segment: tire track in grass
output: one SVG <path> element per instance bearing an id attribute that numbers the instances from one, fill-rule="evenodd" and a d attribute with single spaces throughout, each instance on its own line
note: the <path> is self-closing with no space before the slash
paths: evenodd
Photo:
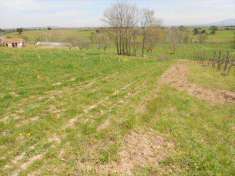
<path id="1" fill-rule="evenodd" d="M 136 80 L 126 85 L 120 89 L 116 91 L 113 92 L 110 96 L 106 96 L 105 98 L 94 104 L 90 106 L 89 106 L 83 110 L 83 113 L 76 117 L 69 120 L 68 124 L 64 127 L 64 129 L 71 128 L 73 128 L 75 124 L 79 119 L 81 117 L 85 115 L 94 109 L 95 109 L 99 106 L 106 102 L 107 101 L 112 97 L 119 94 L 120 92 L 121 94 L 121 91 L 125 90 L 132 85 L 138 81 Z"/>
<path id="2" fill-rule="evenodd" d="M 116 109 L 120 107 L 122 107 L 128 104 L 133 100 L 132 98 L 140 94 L 145 90 L 145 91 L 150 89 L 151 90 L 153 91 L 150 91 L 156 93 L 159 92 L 155 90 L 156 87 L 158 91 L 159 86 L 160 85 L 155 86 L 155 84 L 150 83 L 150 85 L 146 85 L 145 81 L 144 83 L 143 81 L 142 86 L 138 86 L 138 90 L 137 88 L 133 93 L 133 90 L 130 94 L 130 92 L 126 92 L 128 93 L 118 101 L 112 104 L 106 104 L 103 106 L 110 107 L 104 111 L 103 111 L 98 115 L 99 117 L 109 113 L 112 109 Z M 92 115 L 87 118 L 87 119 L 83 124 L 79 123 L 79 127 L 80 126 L 87 124 L 96 123 L 96 121 L 94 121 L 98 119 L 93 117 L 97 115 Z M 96 124 L 96 128 L 98 132 L 100 127 L 102 124 L 100 123 L 105 123 L 107 121 L 111 119 L 108 116 L 105 120 L 99 121 L 101 122 L 97 124 Z M 41 175 L 40 171 L 38 170 L 42 170 L 43 166 L 40 166 L 40 169 L 37 168 L 37 169 L 31 172 Z M 60 147 L 58 153 L 63 152 L 63 148 Z M 68 162 L 62 158 L 61 159 L 61 161 L 66 162 Z M 47 165 L 45 162 L 43 165 Z M 59 159 L 60 161 L 60 158 L 58 158 Z M 78 126 L 77 128 L 79 128 Z M 128 100 L 130 101 L 127 101 Z"/>
<path id="3" fill-rule="evenodd" d="M 22 170 L 26 170 L 30 165 L 36 161 L 43 159 L 43 158 L 45 154 L 46 153 L 43 153 L 36 155 L 31 158 L 31 159 L 24 163 L 16 170 L 10 175 L 13 176 L 18 176 L 19 174 Z"/>
<path id="4" fill-rule="evenodd" d="M 130 101 L 126 101 L 129 100 L 134 97 L 140 94 L 141 92 L 142 94 L 143 88 L 142 86 L 141 89 L 137 89 L 136 91 L 129 94 L 129 93 L 126 95 L 120 100 L 116 103 L 110 106 L 110 107 L 107 112 L 103 112 L 99 115 L 101 116 L 104 115 L 108 113 L 113 109 L 118 108 L 116 107 L 123 106 L 129 104 Z M 103 124 L 97 124 L 99 125 L 95 128 L 99 131 L 101 131 L 101 130 L 106 128 L 109 124 L 108 121 L 109 123 L 110 118 L 108 118 L 101 122 Z"/>
<path id="5" fill-rule="evenodd" d="M 101 116 L 107 113 L 112 109 L 115 107 L 116 107 L 120 104 L 124 103 L 125 101 L 126 100 L 131 97 L 137 95 L 138 95 L 138 93 L 142 92 L 140 91 L 136 91 L 135 93 L 129 94 L 129 91 L 125 96 L 121 98 L 122 99 L 114 103 L 112 101 L 111 104 L 104 104 L 109 102 L 105 101 L 99 102 L 97 106 L 92 106 L 92 108 L 89 108 L 89 111 L 93 111 L 92 110 L 97 108 L 98 106 L 103 105 L 105 107 L 109 107 L 107 111 L 107 112 L 103 110 L 99 113 L 99 116 Z M 66 126 L 66 128 L 73 128 L 75 126 L 76 120 L 72 126 Z M 94 118 L 90 118 L 94 116 L 90 116 L 90 117 L 86 119 L 90 120 L 88 119 L 92 119 Z M 77 121 L 78 123 L 79 118 L 78 116 Z M 84 115 L 85 115 L 84 113 L 81 117 Z M 89 112 L 84 112 L 87 113 Z M 88 122 L 87 120 L 86 122 Z"/>
<path id="6" fill-rule="evenodd" d="M 101 105 L 106 102 L 108 101 L 102 101 L 104 100 L 108 100 L 112 97 L 116 95 L 121 94 L 119 93 L 123 90 L 125 90 L 132 85 L 140 81 L 138 80 L 136 80 L 132 82 L 123 87 L 115 92 L 112 92 L 114 93 L 110 96 L 105 97 L 104 99 L 95 104 L 91 106 L 86 109 L 84 109 L 84 113 L 86 114 L 88 110 L 90 111 L 96 108 L 100 105 Z M 121 102 L 123 102 L 123 100 L 127 97 L 129 97 L 129 95 L 125 95 L 127 96 L 123 97 L 123 99 L 119 100 L 117 104 Z M 138 94 L 138 93 L 143 91 L 142 86 L 140 89 L 138 85 L 139 91 L 135 92 Z M 71 121 L 75 121 L 73 123 L 76 123 L 76 120 L 75 119 L 71 119 Z M 147 75 L 146 73 L 141 76 Z M 71 127 L 74 127 L 73 124 Z M 77 120 L 79 117 L 81 116 L 77 117 Z M 107 106 L 109 105 L 104 105 Z M 81 117 L 83 116 L 82 114 Z M 69 127 L 71 126 L 67 126 Z"/>
<path id="7" fill-rule="evenodd" d="M 20 174 L 20 172 L 24 171 L 25 170 L 32 164 L 33 164 L 33 162 L 40 160 L 46 155 L 47 151 L 46 151 L 42 153 L 32 157 L 22 164 L 20 165 L 18 169 L 13 172 L 12 176 L 16 176 Z M 105 97 L 104 100 L 99 102 L 93 105 L 88 107 L 86 111 L 78 117 L 76 117 L 76 119 L 85 115 L 91 111 L 96 108 L 100 105 L 101 105 L 101 102 L 103 103 L 103 102 L 108 100 L 110 98 Z M 128 87 L 133 84 L 128 84 L 128 86 L 126 85 L 122 88 L 120 89 L 122 90 L 126 90 L 123 88 L 128 88 Z M 64 130 L 72 128 L 74 126 L 66 126 L 64 129 Z M 116 95 L 116 91 L 110 96 L 110 97 L 114 95 L 115 93 Z M 61 140 L 64 138 L 60 139 Z M 50 140 L 49 138 L 48 141 Z M 136 82 L 135 80 L 134 82 Z"/>
<path id="8" fill-rule="evenodd" d="M 117 72 L 110 75 L 105 76 L 107 77 L 97 78 L 96 78 L 91 81 L 81 85 L 75 86 L 70 87 L 71 86 L 66 86 L 61 89 L 48 91 L 45 93 L 44 94 L 46 95 L 40 96 L 36 96 L 34 95 L 30 97 L 25 98 L 22 100 L 23 102 L 19 103 L 18 104 L 19 107 L 25 106 L 24 102 L 26 102 L 28 103 L 25 105 L 32 104 L 34 101 L 34 105 L 36 103 L 38 104 L 43 101 L 45 100 L 48 101 L 54 98 L 57 98 L 63 96 L 64 90 L 66 90 L 66 92 L 73 92 L 74 94 L 74 89 L 76 94 L 77 92 L 91 87 L 92 86 L 93 86 L 99 81 L 106 81 L 114 78 L 118 73 L 119 72 Z M 20 108 L 16 108 L 18 109 L 14 112 L 9 112 L 4 115 L 6 116 L 2 118 L 1 117 L 0 122 L 5 123 L 9 120 L 10 116 L 15 116 L 14 120 L 20 120 L 20 117 L 23 112 L 19 110 Z M 69 87 L 70 88 L 68 90 L 67 87 Z"/>
<path id="9" fill-rule="evenodd" d="M 76 89 L 78 88 L 76 87 L 69 88 L 67 91 L 67 87 L 63 89 L 66 89 L 66 91 L 64 90 L 63 92 L 69 92 L 69 93 L 65 95 L 68 96 L 73 93 L 74 94 L 78 93 L 78 92 L 83 90 L 86 89 L 91 88 L 91 86 L 93 86 L 99 81 L 107 81 L 113 78 L 113 76 L 117 75 L 117 73 L 113 74 L 112 76 L 110 75 L 102 79 L 96 79 L 96 81 L 88 83 L 85 87 L 83 87 L 77 86 L 81 88 L 80 89 Z M 54 108 L 54 111 L 58 111 L 55 113 L 61 113 L 65 111 L 65 110 L 60 108 L 60 109 L 55 108 L 57 107 L 49 106 L 53 108 L 52 109 Z M 25 119 L 25 121 L 29 121 L 29 124 L 31 121 L 35 121 L 30 119 Z M 23 123 L 25 122 L 20 122 L 25 124 L 21 124 L 23 125 L 27 125 L 27 122 Z M 49 113 L 51 113 L 50 108 L 46 111 L 50 111 Z M 18 125 L 19 128 L 22 125 Z M 63 106 L 63 104 L 59 105 L 62 106 Z M 55 96 L 54 98 L 56 98 Z"/>
<path id="10" fill-rule="evenodd" d="M 97 103 L 94 104 L 90 106 L 85 110 L 84 111 L 82 115 L 81 116 L 81 117 L 92 111 L 94 109 L 95 109 L 102 104 L 110 99 L 112 96 L 120 94 L 122 91 L 127 89 L 132 85 L 138 81 L 136 80 L 132 82 L 127 84 L 118 90 L 113 92 L 109 97 L 110 98 L 105 97 L 105 98 Z M 117 104 L 121 102 L 123 102 L 123 100 L 120 100 Z M 72 128 L 73 126 L 73 125 L 71 127 L 69 126 L 66 128 Z M 23 167 L 24 169 L 24 170 L 28 168 Z M 145 75 L 144 73 L 142 76 L 139 77 L 141 77 Z M 27 163 L 26 166 L 28 166 Z M 78 118 L 77 116 L 76 118 Z M 30 162 L 30 159 L 29 160 Z"/>
<path id="11" fill-rule="evenodd" d="M 15 157 L 16 158 L 12 160 L 11 163 L 14 163 L 14 161 L 18 161 L 20 157 L 21 159 L 22 157 L 22 155 L 18 155 Z M 113 76 L 111 78 L 110 76 L 109 74 L 108 76 L 102 79 L 100 79 L 100 81 L 109 80 L 107 79 L 112 79 L 112 78 L 114 75 L 110 75 Z M 92 84 L 89 84 L 89 86 L 94 85 L 95 82 L 92 82 Z M 31 148 L 30 146 L 30 150 L 31 152 Z M 114 74 L 117 75 L 117 73 Z M 84 87 L 87 88 L 87 87 L 88 86 Z M 22 145 L 23 145 L 23 144 L 22 143 Z"/>
<path id="12" fill-rule="evenodd" d="M 104 99 L 99 102 L 92 105 L 87 108 L 86 111 L 83 111 L 85 112 L 78 117 L 81 117 L 90 112 L 94 109 L 98 107 L 100 104 L 101 106 L 101 102 L 104 102 L 110 99 L 110 96 L 111 97 L 118 94 L 124 90 L 125 90 L 138 81 L 136 80 L 132 82 L 127 84 L 121 88 L 117 91 L 114 91 L 109 97 L 109 98 L 105 97 Z M 27 168 L 23 167 L 25 171 L 25 169 Z M 71 127 L 66 127 L 69 128 L 73 128 Z M 18 173 L 19 175 L 19 172 L 15 172 Z M 27 160 L 30 161 L 30 159 Z M 27 163 L 26 166 L 28 166 Z M 77 116 L 76 118 L 78 118 Z M 23 164 L 24 166 L 24 163 Z"/>
<path id="13" fill-rule="evenodd" d="M 143 89 L 142 89 L 143 87 L 139 88 L 136 91 L 129 94 L 129 92 L 127 92 L 127 94 L 118 101 L 113 103 L 113 102 L 110 104 L 106 104 L 103 106 L 109 107 L 104 111 L 103 111 L 98 115 L 101 116 L 102 116 L 109 113 L 112 109 L 116 109 L 117 108 L 125 105 L 129 103 L 131 101 L 126 101 L 129 100 L 133 97 L 141 93 Z M 89 124 L 93 122 L 89 121 L 90 120 L 94 120 L 93 116 L 88 116 L 90 117 L 85 120 L 83 124 L 79 123 L 80 126 L 85 125 L 87 123 Z M 66 138 L 66 136 L 62 136 L 64 137 L 60 140 L 65 140 Z M 97 127 L 101 124 L 99 124 L 98 123 L 96 128 L 99 128 Z M 95 119 L 97 119 L 96 117 Z"/>
<path id="14" fill-rule="evenodd" d="M 115 75 L 111 75 L 112 76 L 111 78 L 110 76 L 109 74 L 107 77 L 100 80 L 100 81 L 109 80 L 107 79 L 112 79 L 113 76 Z M 17 161 L 19 157 L 20 158 L 22 158 L 18 155 L 15 157 L 16 159 Z M 10 132 L 6 132 L 6 134 L 10 134 Z M 27 141 L 23 140 L 24 143 L 28 141 L 26 140 Z M 11 151 L 12 150 L 7 149 L 7 151 Z M 93 85 L 94 84 L 90 84 L 89 86 Z M 40 118 L 35 119 L 37 120 Z M 15 159 L 13 159 L 13 160 L 14 162 Z M 117 75 L 117 73 L 114 74 Z M 25 136 L 24 139 L 26 138 Z M 4 132 L 4 134 L 5 134 L 5 133 Z M 20 133 L 19 132 L 19 134 L 20 134 Z M 21 140 L 22 142 L 22 139 Z M 23 144 L 22 143 L 22 145 L 23 145 Z M 7 153 L 7 152 L 6 151 L 6 153 Z M 11 153 L 12 153 L 13 152 L 11 152 Z M 12 162 L 11 161 L 11 163 L 12 163 Z"/>

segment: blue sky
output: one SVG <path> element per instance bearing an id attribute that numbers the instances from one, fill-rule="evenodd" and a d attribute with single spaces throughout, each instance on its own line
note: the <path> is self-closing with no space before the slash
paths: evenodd
<path id="1" fill-rule="evenodd" d="M 104 10 L 112 4 L 118 1 L 116 0 L 0 0 L 0 28 L 23 27 L 55 26 L 66 27 L 74 27 L 99 26 L 103 25 L 102 18 Z M 149 8 L 155 11 L 157 18 L 161 19 L 162 23 L 166 25 L 186 25 L 205 24 L 226 19 L 235 18 L 235 0 L 125 0 L 125 2 L 129 2 L 135 4 L 140 8 Z"/>

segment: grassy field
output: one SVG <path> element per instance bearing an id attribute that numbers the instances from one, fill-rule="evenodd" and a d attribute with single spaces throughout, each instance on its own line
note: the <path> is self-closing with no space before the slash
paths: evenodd
<path id="1" fill-rule="evenodd" d="M 34 43 L 38 41 L 51 41 L 58 42 L 64 41 L 68 42 L 69 39 L 79 38 L 77 39 L 84 38 L 89 39 L 90 36 L 93 31 L 94 30 L 89 30 L 71 29 L 55 29 L 51 30 L 39 30 L 25 31 L 21 34 L 15 33 L 17 32 L 6 34 L 6 37 L 12 38 L 16 37 L 17 38 L 22 38 L 26 40 L 26 41 L 30 43 Z"/>
<path id="2" fill-rule="evenodd" d="M 23 31 L 23 33 L 19 35 L 17 32 L 10 33 L 6 34 L 6 37 L 13 38 L 11 37 L 23 38 L 27 41 L 33 43 L 37 41 L 63 41 L 67 40 L 74 38 L 83 38 L 90 39 L 91 35 L 91 33 L 95 31 L 91 29 L 90 30 L 74 29 L 55 29 L 49 30 L 43 29 L 45 30 L 35 30 Z M 214 34 L 209 34 L 211 30 L 207 29 L 206 29 L 208 34 L 205 43 L 209 43 L 211 47 L 211 45 L 217 47 L 221 47 L 221 45 L 225 46 L 229 46 L 233 42 L 234 36 L 234 30 L 219 30 Z M 186 31 L 188 31 L 188 35 L 190 36 L 195 40 L 197 40 L 197 36 L 193 35 L 192 30 L 191 28 Z"/>
<path id="3" fill-rule="evenodd" d="M 228 76 L 224 76 L 219 72 L 215 69 L 206 67 L 204 67 L 197 65 L 190 66 L 190 68 L 191 72 L 189 76 L 189 79 L 190 81 L 203 86 L 206 87 L 213 89 L 220 89 L 234 91 L 235 93 L 235 82 L 234 80 L 235 76 L 235 72 L 234 68 Z M 199 73 L 201 74 L 198 74 Z"/>
<path id="4" fill-rule="evenodd" d="M 219 43 L 229 43 L 233 41 L 233 37 L 231 36 L 234 36 L 234 30 L 221 30 L 217 31 L 215 35 L 209 35 L 209 36 L 207 40 L 208 42 Z"/>
<path id="5" fill-rule="evenodd" d="M 41 49 L 28 48 L 16 50 L 0 48 L 0 170 L 0 175 L 98 175 L 124 175 L 129 173 L 122 173 L 123 168 L 130 167 L 132 175 L 196 175 L 234 175 L 234 145 L 235 111 L 234 104 L 218 104 L 202 100 L 192 96 L 183 91 L 179 91 L 167 85 L 160 83 L 163 74 L 180 59 L 186 59 L 192 56 L 192 50 L 182 53 L 183 49 L 179 49 L 174 56 L 169 55 L 169 59 L 160 59 L 160 54 L 153 55 L 149 58 L 127 57 L 121 57 L 95 50 Z M 199 85 L 207 87 L 234 91 L 235 77 L 234 72 L 225 78 L 206 67 L 189 64 L 190 69 L 189 80 Z M 152 138 L 160 141 L 157 149 L 159 158 L 157 162 L 145 158 L 145 155 L 152 157 L 152 149 L 147 147 L 147 152 L 141 146 L 151 146 Z M 167 47 L 162 46 L 155 50 L 168 56 Z M 137 159 L 142 160 L 142 165 L 134 164 Z M 133 154 L 133 159 L 128 158 L 128 153 Z M 143 156 L 136 154 L 143 152 Z M 116 174 L 110 171 L 117 170 Z"/>

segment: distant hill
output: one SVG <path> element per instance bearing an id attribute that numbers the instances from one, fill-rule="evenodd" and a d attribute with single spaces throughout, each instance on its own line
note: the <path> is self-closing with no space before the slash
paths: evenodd
<path id="1" fill-rule="evenodd" d="M 235 18 L 231 19 L 227 19 L 220 21 L 209 24 L 207 25 L 210 26 L 235 26 Z"/>

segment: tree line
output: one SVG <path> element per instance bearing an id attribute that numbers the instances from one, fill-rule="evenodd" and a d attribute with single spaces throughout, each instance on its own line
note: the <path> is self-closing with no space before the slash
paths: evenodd
<path id="1" fill-rule="evenodd" d="M 147 9 L 140 9 L 133 5 L 125 3 L 118 3 L 113 5 L 104 12 L 104 16 L 103 21 L 107 24 L 108 28 L 107 28 L 106 32 L 110 39 L 114 42 L 117 55 L 136 55 L 138 49 L 141 49 L 141 55 L 144 56 L 145 51 L 152 48 L 151 44 L 152 46 L 156 43 L 158 31 L 158 24 L 155 15 L 154 11 Z"/>
<path id="2" fill-rule="evenodd" d="M 57 31 L 56 31 L 50 27 L 44 29 L 48 29 L 42 32 L 31 41 L 33 43 L 40 41 L 52 41 L 70 43 L 72 47 L 83 49 L 87 49 L 95 46 L 96 48 L 105 50 L 108 48 L 115 48 L 117 55 L 124 55 L 133 56 L 139 55 L 144 56 L 146 52 L 152 52 L 158 43 L 167 43 L 171 54 L 174 54 L 177 48 L 178 44 L 199 43 L 201 44 L 207 41 L 208 35 L 214 35 L 219 29 L 215 25 L 208 28 L 199 28 L 201 27 L 191 28 L 182 26 L 176 27 L 164 27 L 160 26 L 160 21 L 157 19 L 154 11 L 150 9 L 142 9 L 132 4 L 124 3 L 117 3 L 104 10 L 103 21 L 106 25 L 105 27 L 97 28 L 93 28 L 90 37 L 85 36 L 73 35 L 62 37 L 64 35 Z M 21 35 L 26 30 L 31 30 L 29 29 L 17 28 L 15 31 L 23 38 L 28 41 L 27 35 Z M 234 35 L 231 46 L 235 49 L 235 32 Z"/>

